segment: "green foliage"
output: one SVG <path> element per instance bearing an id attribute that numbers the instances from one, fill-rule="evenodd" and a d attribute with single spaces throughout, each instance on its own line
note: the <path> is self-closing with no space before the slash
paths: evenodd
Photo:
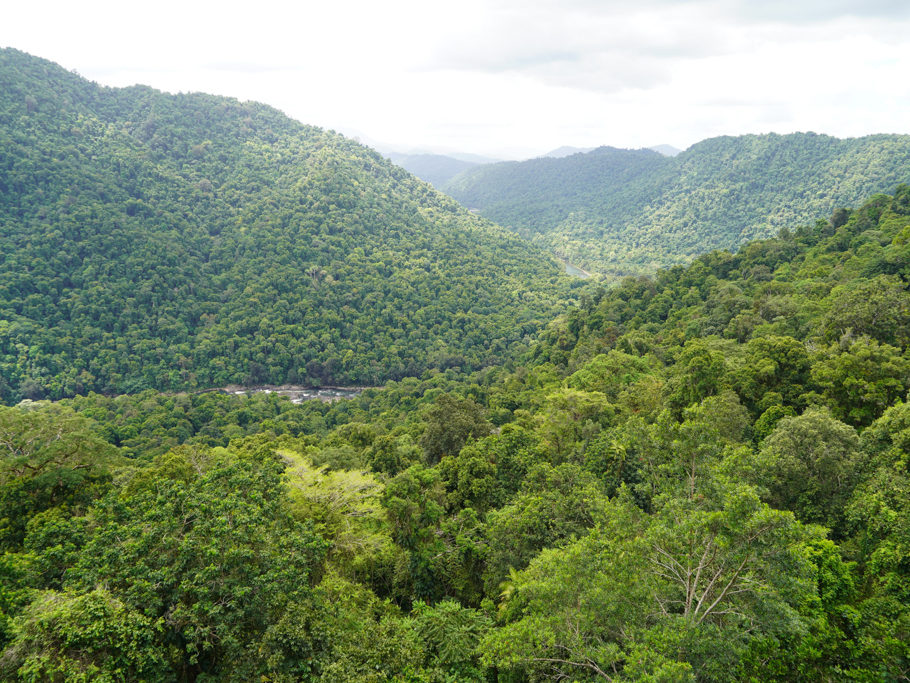
<path id="1" fill-rule="evenodd" d="M 523 420 L 521 404 L 535 416 L 542 434 L 561 424 L 546 398 L 567 385 L 592 390 L 637 373 L 621 394 L 648 386 L 659 389 L 648 407 L 597 414 L 609 421 L 592 440 L 577 432 L 569 439 L 587 470 L 598 476 L 606 489 L 636 506 L 639 522 L 610 528 L 594 550 L 592 536 L 541 553 L 504 585 L 502 623 L 484 641 L 485 662 L 518 677 L 633 680 L 788 680 L 897 679 L 906 671 L 908 610 L 905 523 L 907 424 L 900 398 L 906 391 L 907 342 L 895 335 L 907 284 L 875 273 L 897 261 L 906 222 L 892 198 L 879 196 L 861 210 L 836 217 L 837 229 L 826 223 L 746 246 L 739 254 L 709 254 L 691 266 L 662 272 L 653 284 L 631 279 L 585 302 L 585 309 L 552 326 L 505 390 L 514 420 Z M 685 598 L 700 566 L 699 582 L 735 586 L 697 626 Z M 859 295 L 841 307 L 841 292 L 864 292 L 867 299 L 886 298 L 892 309 L 877 318 L 869 305 L 855 317 L 865 325 L 858 334 L 842 329 L 832 344 L 829 321 L 846 320 L 842 312 L 865 305 Z M 514 503 L 488 513 L 491 576 L 499 552 L 494 527 Z M 611 632 L 609 615 L 642 588 L 638 603 L 626 608 Z M 606 355 L 614 350 L 633 357 L 606 371 Z M 789 509 L 803 522 L 824 524 L 834 542 L 823 540 L 824 529 L 796 523 Z M 523 529 L 502 536 L 520 538 L 530 535 Z"/>
<path id="2" fill-rule="evenodd" d="M 330 408 L 320 401 L 307 401 L 297 406 L 280 395 L 262 393 L 235 396 L 220 392 L 168 395 L 147 390 L 139 394 L 108 397 L 93 393 L 62 402 L 80 414 L 95 420 L 99 425 L 99 434 L 127 455 L 149 457 L 163 454 L 175 447 L 186 443 L 226 447 L 231 439 L 267 432 L 277 436 L 301 437 L 305 435 L 322 438 L 335 421 L 326 422 L 325 416 Z"/>
<path id="3" fill-rule="evenodd" d="M 100 588 L 83 594 L 47 592 L 37 597 L 26 610 L 15 626 L 13 645 L 6 650 L 0 663 L 0 670 L 6 680 L 57 681 L 64 683 L 82 683 L 88 681 L 108 683 L 142 680 L 164 682 L 172 679 L 168 671 L 165 651 L 156 643 L 162 627 L 161 622 L 127 606 L 107 591 Z"/>
<path id="4" fill-rule="evenodd" d="M 65 471 L 74 472 L 103 468 L 110 465 L 115 456 L 115 449 L 98 436 L 97 431 L 89 420 L 60 405 L 45 403 L 33 403 L 27 401 L 14 408 L 0 407 L 0 443 L 3 449 L 0 461 L 0 483 L 6 484 L 18 480 L 28 479 L 35 480 Z"/>
<path id="5" fill-rule="evenodd" d="M 457 454 L 469 439 L 483 437 L 490 433 L 491 426 L 484 417 L 482 408 L 471 399 L 458 399 L 446 394 L 442 394 L 437 397 L 434 406 L 425 414 L 426 427 L 420 439 L 420 445 L 424 450 L 429 464 L 435 464 L 444 456 Z"/>
<path id="6" fill-rule="evenodd" d="M 486 661 L 502 667 L 516 667 L 542 675 L 627 680 L 661 680 L 676 666 L 673 680 L 686 680 L 690 672 L 704 680 L 738 680 L 737 666 L 750 643 L 763 637 L 799 634 L 802 628 L 800 612 L 814 596 L 814 567 L 808 560 L 804 545 L 818 536 L 794 521 L 792 515 L 771 510 L 747 487 L 725 487 L 720 508 L 705 507 L 680 498 L 667 499 L 654 517 L 643 517 L 625 494 L 607 508 L 602 527 L 564 549 L 544 552 L 523 572 L 514 574 L 505 594 L 501 628 L 491 633 L 483 644 Z"/>
<path id="7" fill-rule="evenodd" d="M 82 510 L 105 491 L 109 483 L 108 468 L 120 461 L 115 449 L 98 434 L 98 427 L 89 420 L 60 405 L 28 403 L 12 408 L 0 407 L 0 549 L 17 551 L 21 546 L 29 519 L 45 511 L 61 507 L 67 508 L 67 516 Z"/>
<path id="8" fill-rule="evenodd" d="M 632 279 L 593 295 L 549 326 L 521 364 L 461 374 L 451 370 L 403 380 L 343 402 L 294 404 L 280 397 L 207 394 L 78 397 L 62 405 L 30 404 L 0 413 L 10 451 L 3 480 L 8 549 L 0 565 L 0 606 L 6 678 L 26 678 L 27 668 L 99 676 L 133 650 L 148 680 L 401 681 L 588 679 L 641 680 L 892 680 L 907 670 L 910 615 L 907 506 L 907 350 L 902 336 L 887 336 L 855 299 L 844 310 L 839 293 L 861 291 L 871 281 L 899 304 L 904 286 L 896 270 L 907 220 L 895 199 L 879 196 L 860 209 L 730 254 L 714 253 L 648 280 Z M 832 332 L 830 323 L 851 309 L 866 327 Z M 24 463 L 68 484 L 44 487 Z M 89 606 L 107 616 L 104 629 L 81 616 Z M 71 665 L 75 646 L 86 655 Z"/>
<path id="9" fill-rule="evenodd" d="M 462 172 L 478 165 L 479 163 L 437 154 L 406 154 L 392 153 L 387 156 L 392 162 L 404 168 L 414 175 L 430 183 L 437 188 L 441 188 L 452 178 Z"/>
<path id="10" fill-rule="evenodd" d="M 498 588 L 512 570 L 524 568 L 531 559 L 543 549 L 555 546 L 583 533 L 599 521 L 608 502 L 603 489 L 592 475 L 573 464 L 563 464 L 556 467 L 541 463 L 530 471 L 521 490 L 511 503 L 488 514 L 489 552 L 485 580 L 488 593 L 495 596 Z"/>
<path id="11" fill-rule="evenodd" d="M 822 323 L 828 339 L 839 339 L 846 334 L 852 337 L 870 337 L 884 344 L 906 346 L 910 340 L 910 295 L 907 291 L 905 282 L 894 276 L 881 275 L 873 279 L 854 281 L 832 290 L 830 297 L 830 309 Z"/>
<path id="12" fill-rule="evenodd" d="M 910 656 L 910 545 L 910 476 L 908 470 L 910 447 L 910 411 L 907 404 L 900 402 L 890 408 L 861 435 L 862 448 L 870 463 L 871 473 L 855 490 L 847 509 L 847 520 L 854 534 L 844 546 L 859 566 L 857 582 L 862 598 L 856 605 L 852 623 L 855 651 L 852 664 L 871 681 L 877 677 L 898 678 L 906 672 Z"/>
<path id="13" fill-rule="evenodd" d="M 438 472 L 419 464 L 411 467 L 391 480 L 386 487 L 383 499 L 387 512 L 393 535 L 397 543 L 406 548 L 412 548 L 418 543 L 425 529 L 436 524 L 444 513 L 444 491 Z"/>
<path id="14" fill-rule="evenodd" d="M 380 503 L 384 487 L 374 476 L 364 472 L 316 468 L 303 457 L 293 452 L 284 450 L 278 452 L 288 465 L 283 474 L 288 488 L 290 513 L 302 521 L 312 521 L 321 535 L 330 542 L 327 561 L 337 574 L 350 579 L 377 582 L 391 572 L 390 567 L 394 565 L 396 554 Z"/>
<path id="15" fill-rule="evenodd" d="M 447 498 L 450 509 L 458 509 L 469 507 L 480 513 L 502 506 L 516 493 L 533 465 L 545 457 L 540 440 L 527 430 L 515 424 L 507 424 L 499 434 L 493 435 L 467 445 L 457 455 L 443 458 L 438 467 L 449 492 Z"/>
<path id="16" fill-rule="evenodd" d="M 262 666 L 248 648 L 291 603 L 308 592 L 309 578 L 318 574 L 325 543 L 306 525 L 288 518 L 278 462 L 269 452 L 248 454 L 185 448 L 158 458 L 152 466 L 132 479 L 121 494 L 108 496 L 93 512 L 95 531 L 66 580 L 67 588 L 84 592 L 101 583 L 130 608 L 161 624 L 155 645 L 165 654 L 174 676 L 182 680 L 205 676 L 231 676 L 240 681 Z"/>
<path id="17" fill-rule="evenodd" d="M 902 400 L 910 385 L 906 309 L 910 230 L 907 187 L 773 238 L 604 289 L 580 289 L 579 305 L 551 321 L 521 360 L 510 354 L 533 332 L 562 286 L 542 297 L 548 264 L 354 143 L 291 122 L 267 108 L 202 96 L 165 96 L 148 89 L 106 90 L 9 50 L 0 54 L 0 137 L 10 165 L 0 180 L 0 327 L 0 395 L 7 401 L 101 388 L 188 387 L 205 382 L 382 378 L 386 386 L 334 403 L 219 392 L 80 396 L 53 404 L 29 400 L 0 414 L 0 679 L 32 681 L 502 681 L 579 680 L 654 681 L 901 680 L 910 668 L 910 413 Z M 601 151 L 580 164 L 608 162 L 617 179 L 647 176 L 652 156 Z M 783 169 L 765 145 L 823 138 L 750 138 L 756 158 Z M 752 163 L 722 152 L 743 140 L 712 143 L 726 173 Z M 690 199 L 718 209 L 728 200 L 716 189 Z M 741 226 L 766 193 L 755 188 L 755 201 L 742 202 Z M 498 275 L 484 270 L 496 254 Z"/>
<path id="18" fill-rule="evenodd" d="M 651 368 L 647 360 L 642 358 L 630 355 L 616 349 L 612 349 L 606 354 L 599 354 L 589 361 L 581 368 L 568 378 L 566 384 L 571 388 L 586 391 L 600 392 L 606 396 L 609 401 L 616 402 L 622 391 L 649 373 Z"/>
<path id="19" fill-rule="evenodd" d="M 756 410 L 761 407 L 761 403 L 767 394 L 773 393 L 781 399 L 785 405 L 798 406 L 800 402 L 800 397 L 808 387 L 811 370 L 811 364 L 807 350 L 799 340 L 786 336 L 755 337 L 745 345 L 743 363 L 737 374 L 735 381 L 739 392 L 749 406 Z"/>
<path id="20" fill-rule="evenodd" d="M 312 598 L 290 605 L 279 621 L 270 626 L 263 639 L 268 674 L 262 679 L 282 683 L 305 681 L 383 683 L 387 681 L 410 681 L 427 680 L 423 670 L 425 647 L 412 623 L 394 605 L 379 599 L 368 590 L 329 573 L 315 589 Z"/>
<path id="21" fill-rule="evenodd" d="M 701 401 L 720 392 L 724 384 L 726 369 L 723 353 L 707 340 L 695 339 L 688 341 L 674 367 L 674 371 L 668 386 L 671 403 L 678 409 L 686 408 L 690 405 Z"/>
<path id="22" fill-rule="evenodd" d="M 481 612 L 461 607 L 456 601 L 444 600 L 433 606 L 418 602 L 412 612 L 417 632 L 427 649 L 429 668 L 434 669 L 439 673 L 430 680 L 451 681 L 482 681 L 486 678 L 483 668 L 479 666 L 477 648 L 479 642 L 489 628 L 489 618 Z"/>
<path id="23" fill-rule="evenodd" d="M 846 348 L 831 348 L 812 368 L 813 379 L 834 407 L 838 418 L 856 426 L 867 426 L 888 407 L 907 394 L 910 384 L 910 360 L 902 356 L 897 348 L 864 337 L 852 343 Z"/>
<path id="24" fill-rule="evenodd" d="M 554 462 L 562 462 L 568 460 L 578 460 L 589 442 L 599 434 L 602 428 L 609 426 L 615 411 L 603 393 L 562 388 L 544 398 L 544 409 L 540 415 L 540 424 L 538 431 Z"/>
<path id="25" fill-rule="evenodd" d="M 851 206 L 875 192 L 886 191 L 907 180 L 906 171 L 910 162 L 910 137 L 903 135 L 878 135 L 842 140 L 812 133 L 719 137 L 701 141 L 675 157 L 663 157 L 648 150 L 619 150 L 606 147 L 560 159 L 546 159 L 490 164 L 467 170 L 442 188 L 468 207 L 480 209 L 484 216 L 534 238 L 537 244 L 608 277 L 654 272 L 658 267 L 687 262 L 710 249 L 733 249 L 749 241 L 769 237 L 780 231 L 830 214 L 840 206 Z M 723 304 L 719 300 L 712 323 L 718 325 L 742 307 L 734 289 L 729 289 Z M 870 209 L 859 219 L 874 222 L 880 217 Z M 897 208 L 906 206 L 906 190 L 901 191 Z M 848 216 L 840 215 L 838 228 Z"/>
<path id="26" fill-rule="evenodd" d="M 768 407 L 759 417 L 754 424 L 753 429 L 755 441 L 759 443 L 773 432 L 775 427 L 780 419 L 784 417 L 793 416 L 796 414 L 794 408 L 790 406 L 785 406 L 778 404 L 773 404 Z"/>
<path id="27" fill-rule="evenodd" d="M 609 504 L 602 525 L 589 534 L 562 549 L 543 551 L 525 571 L 511 574 L 509 582 L 505 584 L 499 618 L 502 625 L 488 634 L 482 644 L 483 661 L 500 669 L 534 672 L 537 677 L 593 679 L 601 671 L 613 671 L 613 665 L 621 663 L 622 655 L 616 641 L 622 630 L 641 620 L 646 613 L 641 608 L 647 599 L 646 588 L 640 580 L 641 556 L 628 551 L 628 547 L 642 526 L 641 514 L 630 502 L 623 500 Z"/>
<path id="28" fill-rule="evenodd" d="M 776 508 L 794 511 L 802 521 L 823 524 L 840 536 L 844 530 L 843 512 L 862 473 L 862 463 L 859 451 L 859 439 L 851 427 L 837 420 L 826 409 L 810 408 L 799 416 L 782 418 L 773 431 L 763 442 L 757 457 L 758 483 L 768 491 L 768 501 Z"/>
<path id="29" fill-rule="evenodd" d="M 0 209 L 0 400 L 58 398 L 95 391 L 109 394 L 271 383 L 375 385 L 430 369 L 478 368 L 519 349 L 577 284 L 560 274 L 554 261 L 512 234 L 475 216 L 367 148 L 334 133 L 299 124 L 266 106 L 199 94 L 168 95 L 148 88 L 105 89 L 47 62 L 7 48 L 0 53 L 0 146 L 4 151 Z M 24 97 L 34 97 L 35 107 L 24 108 Z"/>
<path id="30" fill-rule="evenodd" d="M 871 459 L 875 471 L 854 493 L 848 509 L 848 516 L 857 532 L 859 557 L 867 568 L 867 577 L 886 592 L 898 596 L 905 602 L 910 598 L 910 492 L 910 404 L 899 403 L 892 407 L 862 435 L 863 448 Z"/>

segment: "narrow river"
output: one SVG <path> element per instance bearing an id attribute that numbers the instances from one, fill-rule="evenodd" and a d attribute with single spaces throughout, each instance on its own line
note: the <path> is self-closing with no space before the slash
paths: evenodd
<path id="1" fill-rule="evenodd" d="M 555 258 L 564 266 L 564 270 L 568 275 L 585 279 L 592 277 L 592 274 L 560 257 L 556 256 Z"/>
<path id="2" fill-rule="evenodd" d="M 292 403 L 301 403 L 308 400 L 319 400 L 325 402 L 330 402 L 357 397 L 368 387 L 326 387 L 316 388 L 292 385 L 273 386 L 269 385 L 251 387 L 236 385 L 229 385 L 218 390 L 233 395 L 240 395 L 257 393 L 276 394 L 289 397 Z"/>

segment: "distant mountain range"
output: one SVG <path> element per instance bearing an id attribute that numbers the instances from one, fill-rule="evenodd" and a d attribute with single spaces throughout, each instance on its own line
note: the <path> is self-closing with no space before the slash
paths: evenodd
<path id="1" fill-rule="evenodd" d="M 659 153 L 665 156 L 672 157 L 676 156 L 682 152 L 682 150 L 667 144 L 662 144 L 648 148 Z"/>
<path id="2" fill-rule="evenodd" d="M 392 153 L 386 155 L 389 160 L 405 169 L 417 177 L 430 183 L 436 187 L 441 187 L 458 174 L 486 162 L 470 161 L 452 156 L 425 153 L 415 154 Z"/>
<path id="3" fill-rule="evenodd" d="M 654 272 L 658 267 L 687 262 L 697 255 L 718 248 L 735 248 L 748 240 L 772 236 L 782 228 L 808 223 L 828 216 L 836 207 L 854 205 L 875 192 L 892 192 L 897 184 L 910 180 L 910 135 L 879 135 L 843 140 L 810 132 L 788 135 L 771 134 L 713 138 L 699 143 L 671 158 L 650 150 L 623 150 L 606 147 L 558 158 L 542 158 L 474 167 L 453 178 L 443 189 L 464 204 L 495 221 L 534 239 L 539 245 L 589 269 L 610 275 Z"/>
<path id="4" fill-rule="evenodd" d="M 541 156 L 551 158 L 562 158 L 576 154 L 584 154 L 592 151 L 597 148 L 591 147 L 582 148 L 567 146 L 562 146 Z M 662 144 L 647 148 L 663 155 L 672 157 L 677 155 L 682 151 L 670 145 Z"/>
<path id="5" fill-rule="evenodd" d="M 540 156 L 547 158 L 562 158 L 576 154 L 581 154 L 589 152 L 595 149 L 590 147 L 586 148 L 582 148 L 569 146 L 562 146 Z"/>
<path id="6" fill-rule="evenodd" d="M 421 152 L 409 153 L 390 151 L 379 149 L 391 161 L 438 188 L 443 188 L 448 182 L 461 173 L 485 164 L 502 163 L 501 160 L 465 153 L 442 154 Z M 596 148 L 585 148 L 562 146 L 538 158 L 562 158 L 573 155 L 591 152 Z M 681 151 L 669 145 L 660 145 L 648 148 L 665 156 L 676 156 Z"/>

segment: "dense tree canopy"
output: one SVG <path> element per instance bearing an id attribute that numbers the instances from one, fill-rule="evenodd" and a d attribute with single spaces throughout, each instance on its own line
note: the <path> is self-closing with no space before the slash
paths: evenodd
<path id="1" fill-rule="evenodd" d="M 375 385 L 432 368 L 474 368 L 500 360 L 531 337 L 575 282 L 559 274 L 557 263 L 510 233 L 476 217 L 368 149 L 342 136 L 300 124 L 265 106 L 199 94 L 170 96 L 144 87 L 114 89 L 98 87 L 50 63 L 8 49 L 0 52 L 0 361 L 0 400 L 58 398 L 95 390 L 106 393 L 271 383 Z"/>
<path id="2" fill-rule="evenodd" d="M 519 358 L 505 352 L 533 328 L 532 318 L 504 307 L 505 337 L 484 339 L 473 361 L 446 342 L 450 323 L 462 342 L 496 318 L 481 306 L 469 316 L 440 307 L 439 324 L 414 342 L 434 355 L 421 373 L 331 403 L 295 403 L 276 394 L 165 393 L 150 389 L 119 396 L 90 392 L 52 402 L 38 399 L 64 377 L 114 388 L 115 363 L 137 363 L 138 373 L 120 375 L 134 389 L 163 369 L 175 374 L 162 387 L 237 375 L 269 379 L 279 347 L 293 348 L 278 322 L 326 289 L 360 292 L 377 326 L 389 301 L 333 261 L 310 262 L 291 288 L 282 291 L 266 267 L 311 244 L 259 229 L 314 201 L 325 230 L 318 245 L 381 273 L 375 286 L 394 280 L 404 252 L 368 250 L 367 227 L 397 226 L 415 244 L 429 233 L 394 222 L 397 210 L 446 239 L 469 227 L 480 242 L 496 232 L 364 150 L 335 136 L 295 126 L 271 111 L 200 96 L 100 90 L 45 63 L 0 52 L 4 61 L 43 72 L 9 100 L 31 124 L 50 125 L 55 106 L 78 118 L 115 146 L 83 134 L 70 150 L 19 141 L 33 156 L 2 156 L 16 167 L 2 182 L 20 184 L 5 195 L 1 305 L 12 307 L 0 324 L 5 400 L 0 408 L 0 679 L 14 681 L 904 681 L 910 672 L 910 188 L 902 187 L 735 252 L 709 252 L 688 265 L 625 280 L 610 288 L 580 288 L 578 305 L 555 317 Z M 85 176 L 65 168 L 87 138 L 113 164 L 112 150 L 135 144 L 114 175 L 129 178 L 127 158 L 141 173 L 123 215 L 97 231 L 110 207 L 105 164 L 84 164 Z M 164 354 L 135 320 L 154 320 L 155 340 L 178 339 L 198 313 L 202 338 L 219 351 L 200 357 L 189 342 L 174 342 Z M 210 125 L 178 165 L 172 152 L 192 110 Z M 351 303 L 320 298 L 319 321 L 345 329 Z M 187 168 L 202 162 L 191 202 L 171 202 L 167 182 L 186 189 Z M 432 302 L 464 300 L 499 306 L 479 291 L 433 290 Z M 241 264 L 248 288 L 206 269 L 220 258 Z M 292 169 L 255 176 L 267 156 L 294 152 Z M 78 241 L 55 243 L 49 237 L 60 226 L 92 236 L 80 255 Z M 81 188 L 100 203 L 91 211 L 67 224 L 65 207 L 88 211 L 72 188 Z M 22 259 L 47 245 L 66 244 L 53 265 Z M 351 218 L 373 200 L 390 222 Z M 199 220 L 209 194 L 237 193 Z M 268 183 L 313 187 L 296 195 L 270 191 Z M 210 286 L 222 296 L 211 310 L 196 296 Z M 20 227 L 44 224 L 51 233 L 28 240 Z M 115 242 L 135 259 L 113 259 L 103 250 Z M 179 241 L 195 234 L 208 262 Z M 249 134 L 239 135 L 237 107 L 252 120 Z M 531 288 L 511 293 L 546 310 Z M 344 339 L 383 339 L 380 326 Z M 248 355 L 250 338 L 269 346 L 263 356 Z M 217 135 L 224 124 L 243 142 L 238 146 Z M 206 277 L 181 279 L 180 268 L 198 268 Z M 246 180 L 262 180 L 251 205 Z M 27 183 L 23 158 L 39 164 Z M 426 192 L 426 202 L 411 203 L 408 192 Z M 205 118 L 219 102 L 229 112 Z"/>
<path id="3" fill-rule="evenodd" d="M 0 413 L 4 555 L 0 564 L 0 669 L 9 680 L 529 681 L 534 680 L 900 680 L 910 669 L 910 552 L 908 548 L 908 336 L 901 317 L 910 298 L 901 259 L 909 222 L 898 194 L 732 253 L 715 252 L 649 280 L 637 278 L 585 298 L 581 307 L 555 320 L 519 364 L 464 373 L 435 371 L 334 403 L 293 403 L 273 395 L 87 395 L 53 404 L 29 401 Z M 843 292 L 881 292 L 892 304 L 883 325 L 861 298 Z"/>
<path id="4" fill-rule="evenodd" d="M 898 183 L 910 181 L 910 135 L 881 135 L 842 140 L 809 132 L 781 136 L 776 134 L 713 138 L 697 143 L 676 157 L 664 157 L 650 150 L 622 150 L 605 147 L 560 159 L 546 158 L 486 165 L 465 171 L 442 187 L 446 192 L 495 221 L 532 237 L 536 243 L 592 270 L 611 276 L 653 272 L 660 266 L 686 262 L 711 249 L 736 247 L 748 241 L 773 236 L 777 231 L 827 215 L 840 206 L 854 205 L 874 192 L 889 191 Z"/>

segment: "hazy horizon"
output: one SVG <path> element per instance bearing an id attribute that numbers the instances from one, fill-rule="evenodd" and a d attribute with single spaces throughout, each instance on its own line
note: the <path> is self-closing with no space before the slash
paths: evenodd
<path id="1" fill-rule="evenodd" d="M 240 3 L 178 3 L 168 0 L 154 10 L 105 2 L 37 2 L 9 7 L 0 30 L 0 43 L 56 62 L 98 83 L 117 87 L 140 83 L 170 92 L 199 91 L 264 102 L 305 123 L 330 128 L 386 149 L 470 153 L 500 159 L 532 158 L 562 146 L 639 148 L 667 144 L 682 150 L 703 139 L 723 135 L 812 131 L 844 138 L 876 133 L 906 133 L 910 90 L 899 87 L 910 67 L 910 4 L 888 0 L 750 4 L 744 0 L 648 0 L 631 8 L 622 3 L 581 0 L 519 3 L 512 0 L 435 3 L 399 0 L 379 5 L 355 0 L 311 7 L 265 1 L 252 12 Z"/>

